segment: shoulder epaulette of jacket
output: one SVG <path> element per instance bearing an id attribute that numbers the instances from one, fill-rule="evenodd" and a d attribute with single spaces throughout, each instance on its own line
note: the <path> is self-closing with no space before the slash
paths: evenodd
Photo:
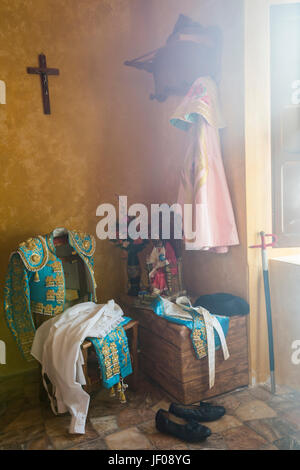
<path id="1" fill-rule="evenodd" d="M 31 271 L 37 271 L 43 268 L 47 264 L 48 260 L 48 250 L 47 245 L 45 240 L 42 236 L 38 236 L 33 238 L 30 238 L 24 242 L 20 243 L 18 247 L 17 252 L 20 256 L 26 268 Z"/>
<path id="2" fill-rule="evenodd" d="M 72 230 L 73 231 L 69 231 L 69 239 L 72 245 L 76 248 L 79 253 L 85 255 L 83 256 L 92 257 L 95 251 L 96 244 L 94 236 L 91 235 L 80 231 Z"/>

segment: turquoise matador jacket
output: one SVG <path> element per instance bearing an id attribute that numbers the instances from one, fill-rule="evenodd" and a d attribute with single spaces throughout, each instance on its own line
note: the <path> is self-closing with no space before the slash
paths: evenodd
<path id="1" fill-rule="evenodd" d="M 30 353 L 33 340 L 35 333 L 34 314 L 47 315 L 46 319 L 63 312 L 65 308 L 66 298 L 65 276 L 62 262 L 56 255 L 56 249 L 53 239 L 55 231 L 47 235 L 31 238 L 20 244 L 17 250 L 11 254 L 4 289 L 4 306 L 7 323 L 24 358 L 29 361 L 35 360 Z M 93 268 L 94 264 L 95 240 L 93 236 L 79 231 L 62 229 L 56 230 L 63 230 L 68 236 L 68 241 L 73 250 L 73 253 L 78 255 L 84 263 L 87 282 L 87 300 L 96 302 L 96 285 Z"/>

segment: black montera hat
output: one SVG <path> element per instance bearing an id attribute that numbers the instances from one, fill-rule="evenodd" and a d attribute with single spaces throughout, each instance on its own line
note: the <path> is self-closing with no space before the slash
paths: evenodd
<path id="1" fill-rule="evenodd" d="M 221 33 L 219 27 L 205 27 L 200 24 L 181 14 L 178 19 L 172 32 L 168 38 L 165 46 L 150 52 L 130 61 L 126 61 L 124 64 L 153 74 L 155 85 L 155 94 L 150 94 L 150 99 L 156 99 L 161 102 L 165 100 L 170 95 L 185 95 L 195 80 L 201 76 L 209 76 L 218 82 L 220 74 L 221 50 Z"/>
<path id="2" fill-rule="evenodd" d="M 194 302 L 194 306 L 201 306 L 208 310 L 212 314 L 224 316 L 234 316 L 238 315 L 240 316 L 249 314 L 249 304 L 243 299 L 239 297 L 226 293 L 215 293 L 217 294 L 205 295 L 201 296 Z"/>

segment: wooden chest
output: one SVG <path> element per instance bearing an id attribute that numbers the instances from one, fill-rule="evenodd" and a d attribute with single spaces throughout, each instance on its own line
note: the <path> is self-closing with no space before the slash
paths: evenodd
<path id="1" fill-rule="evenodd" d="M 132 298 L 124 297 L 121 303 L 127 315 L 139 321 L 139 341 L 140 357 L 139 362 L 141 370 L 155 381 L 177 401 L 184 404 L 191 404 L 235 389 L 249 384 L 248 365 L 247 317 L 234 316 L 230 320 L 229 332 L 226 339 L 230 355 L 227 361 L 223 361 L 223 354 L 221 350 L 216 351 L 216 367 L 215 384 L 213 388 L 209 390 L 208 364 L 207 357 L 200 360 L 196 358 L 190 336 L 191 332 L 187 327 L 170 322 L 158 316 L 150 309 L 146 307 L 134 307 Z"/>

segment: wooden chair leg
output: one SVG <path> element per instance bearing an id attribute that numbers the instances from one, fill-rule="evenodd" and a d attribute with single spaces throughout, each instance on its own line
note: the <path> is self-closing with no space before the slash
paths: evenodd
<path id="1" fill-rule="evenodd" d="M 82 351 L 84 362 L 83 367 L 83 371 L 86 381 L 86 385 L 83 386 L 84 390 L 89 393 L 90 391 L 90 380 L 88 376 L 88 368 L 87 364 L 88 360 L 88 350 L 83 348 L 82 347 Z"/>

